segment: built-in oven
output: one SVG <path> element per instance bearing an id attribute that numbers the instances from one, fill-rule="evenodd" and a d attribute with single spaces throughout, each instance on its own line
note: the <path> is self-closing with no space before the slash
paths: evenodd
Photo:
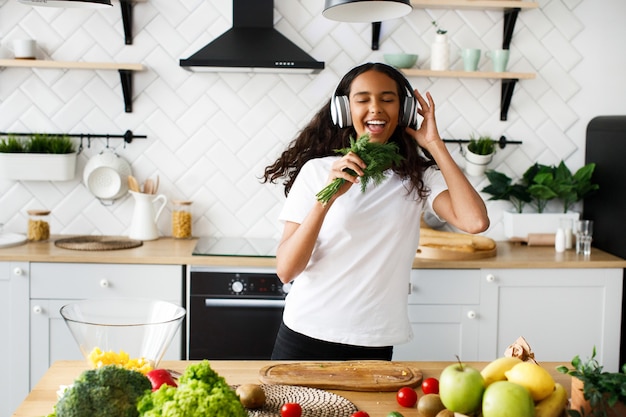
<path id="1" fill-rule="evenodd" d="M 188 293 L 187 307 L 188 311 L 188 359 L 194 360 L 203 359 L 259 360 L 270 359 L 274 343 L 282 318 L 285 297 L 290 286 L 282 284 L 272 267 L 200 266 L 190 266 L 187 285 Z M 276 241 L 223 238 L 199 241 L 194 252 L 197 256 L 254 256 L 267 257 L 274 256 Z M 237 260 L 233 259 L 233 264 L 237 265 Z M 245 246 L 251 244 L 253 249 Z"/>

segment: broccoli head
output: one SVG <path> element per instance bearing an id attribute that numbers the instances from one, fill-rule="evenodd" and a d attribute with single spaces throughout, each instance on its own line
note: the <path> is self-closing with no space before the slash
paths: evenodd
<path id="1" fill-rule="evenodd" d="M 86 371 L 81 374 L 59 400 L 55 406 L 55 417 L 138 417 L 137 405 L 138 399 L 147 391 L 151 391 L 151 383 L 143 374 L 114 365 L 109 365 L 100 368 Z"/>
<path id="2" fill-rule="evenodd" d="M 188 366 L 179 380 L 178 387 L 163 385 L 156 391 L 147 393 L 140 399 L 137 407 L 141 417 L 247 417 L 247 413 L 235 392 L 226 382 L 223 377 L 219 376 L 210 366 L 207 360 Z"/>

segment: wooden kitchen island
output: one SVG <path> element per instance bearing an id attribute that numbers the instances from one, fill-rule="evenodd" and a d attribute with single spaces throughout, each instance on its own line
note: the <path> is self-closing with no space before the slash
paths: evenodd
<path id="1" fill-rule="evenodd" d="M 69 385 L 86 367 L 86 363 L 82 361 L 59 361 L 54 363 L 15 412 L 12 417 L 42 417 L 51 413 L 56 402 L 56 393 L 60 385 Z M 331 391 L 351 401 L 360 410 L 366 411 L 371 417 L 386 417 L 388 413 L 395 410 L 400 412 L 406 417 L 418 417 L 417 408 L 403 408 L 398 405 L 395 398 L 396 392 L 372 392 L 338 391 Z M 267 361 L 211 361 L 211 367 L 226 379 L 229 384 L 236 385 L 247 383 L 259 383 L 258 374 L 260 369 L 269 364 L 278 363 Z M 439 378 L 442 369 L 451 364 L 451 362 L 411 362 L 410 364 L 420 369 L 423 374 L 423 378 L 434 377 Z M 570 392 L 570 377 L 559 373 L 555 369 L 560 363 L 546 362 L 541 365 L 551 373 L 555 380 L 563 385 Z M 196 361 L 163 361 L 160 367 L 179 371 L 183 371 L 187 365 Z M 480 370 L 488 363 L 485 362 L 469 362 L 470 366 Z M 418 396 L 422 395 L 421 389 L 417 388 Z"/>

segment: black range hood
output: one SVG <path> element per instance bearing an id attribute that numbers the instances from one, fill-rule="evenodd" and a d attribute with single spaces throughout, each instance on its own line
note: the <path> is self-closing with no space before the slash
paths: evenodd
<path id="1" fill-rule="evenodd" d="M 279 32 L 273 26 L 274 0 L 233 0 L 233 27 L 188 58 L 180 60 L 180 66 L 193 71 L 217 71 L 290 72 L 318 72 L 324 68 L 324 62 L 318 62 Z"/>

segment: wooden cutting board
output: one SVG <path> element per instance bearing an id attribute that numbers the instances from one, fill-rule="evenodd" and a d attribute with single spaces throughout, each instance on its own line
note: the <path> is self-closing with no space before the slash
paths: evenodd
<path id="1" fill-rule="evenodd" d="M 365 361 L 309 362 L 278 364 L 266 366 L 259 371 L 260 380 L 264 383 L 269 384 L 296 385 L 324 389 L 335 389 L 353 391 L 395 391 L 404 386 L 416 387 L 422 382 L 422 373 L 419 369 L 400 362 L 367 360 Z"/>
<path id="2" fill-rule="evenodd" d="M 419 246 L 416 254 L 416 258 L 424 259 L 443 260 L 463 260 L 482 259 L 497 256 L 497 247 L 489 250 L 476 250 L 471 252 L 467 251 L 458 250 L 424 246 Z"/>

